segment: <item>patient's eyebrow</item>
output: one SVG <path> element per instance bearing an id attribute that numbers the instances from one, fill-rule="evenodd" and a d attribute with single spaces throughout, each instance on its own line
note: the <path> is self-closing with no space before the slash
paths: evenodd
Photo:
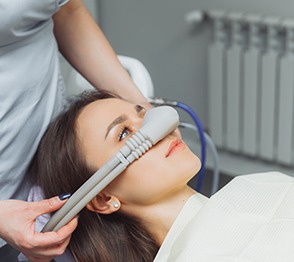
<path id="1" fill-rule="evenodd" d="M 106 133 L 105 138 L 106 138 L 111 130 L 112 129 L 117 125 L 127 120 L 127 115 L 125 114 L 123 114 L 121 115 L 115 119 L 114 120 L 108 127 Z"/>
<path id="2" fill-rule="evenodd" d="M 112 129 L 117 125 L 122 123 L 122 122 L 126 121 L 128 117 L 127 116 L 126 114 L 123 114 L 121 115 L 114 120 L 108 127 L 106 133 L 105 138 L 105 140 L 111 130 Z M 136 112 L 138 115 L 139 116 L 146 111 L 145 108 L 140 105 L 135 105 L 134 107 Z M 143 118 L 143 115 L 142 116 Z"/>

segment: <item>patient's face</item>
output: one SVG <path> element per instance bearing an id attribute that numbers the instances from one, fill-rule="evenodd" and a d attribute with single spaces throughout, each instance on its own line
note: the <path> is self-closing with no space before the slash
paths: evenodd
<path id="1" fill-rule="evenodd" d="M 128 166 L 126 170 L 113 181 L 106 189 L 121 200 L 122 204 L 143 205 L 147 205 L 173 194 L 185 186 L 190 179 L 200 170 L 200 161 L 178 137 L 177 134 L 173 132 L 154 146 L 141 157 Z M 131 135 L 140 129 L 145 112 L 145 109 L 140 106 L 118 99 L 107 99 L 94 102 L 85 107 L 78 118 L 77 125 L 77 131 L 83 153 L 89 166 L 96 171 L 120 149 Z M 179 144 L 175 147 L 170 146 L 177 141 Z"/>

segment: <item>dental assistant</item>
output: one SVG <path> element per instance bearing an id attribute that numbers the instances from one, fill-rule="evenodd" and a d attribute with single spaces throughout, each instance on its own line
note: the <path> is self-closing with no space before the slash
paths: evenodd
<path id="1" fill-rule="evenodd" d="M 58 51 L 91 83 L 97 88 L 103 88 L 119 94 L 126 99 L 147 105 L 147 101 L 133 83 L 128 74 L 117 60 L 117 56 L 107 40 L 86 9 L 81 0 L 45 0 L 41 1 L 29 0 L 24 1 L 10 0 L 0 0 L 0 261 L 14 261 L 17 252 L 12 247 L 22 252 L 32 261 L 50 261 L 52 257 L 63 253 L 77 224 L 76 218 L 56 233 L 38 233 L 34 231 L 35 218 L 41 214 L 51 212 L 61 207 L 65 202 L 63 197 L 56 197 L 35 203 L 25 202 L 31 185 L 27 178 L 27 170 L 34 155 L 39 142 L 49 122 L 63 110 L 65 105 L 64 86 L 58 59 Z"/>

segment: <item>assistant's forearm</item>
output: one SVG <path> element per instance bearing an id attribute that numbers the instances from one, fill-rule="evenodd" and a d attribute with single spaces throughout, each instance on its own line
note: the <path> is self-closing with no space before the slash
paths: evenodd
<path id="1" fill-rule="evenodd" d="M 117 56 L 113 49 L 98 26 L 85 7 L 76 0 L 71 0 L 67 5 L 63 6 L 61 10 L 54 16 L 55 28 L 55 35 L 61 52 L 68 61 L 95 87 L 109 90 L 117 93 L 121 96 L 134 102 L 147 101 L 136 87 L 126 71 L 121 65 L 117 58 Z"/>

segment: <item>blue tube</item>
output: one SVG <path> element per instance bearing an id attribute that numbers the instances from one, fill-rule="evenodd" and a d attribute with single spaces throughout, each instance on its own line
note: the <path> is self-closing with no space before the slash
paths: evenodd
<path id="1" fill-rule="evenodd" d="M 201 145 L 201 167 L 199 171 L 197 184 L 196 189 L 199 193 L 200 192 L 203 182 L 204 177 L 204 173 L 206 158 L 206 144 L 204 131 L 202 126 L 201 122 L 196 114 L 189 106 L 185 104 L 180 102 L 176 102 L 176 106 L 182 109 L 188 113 L 191 116 L 195 123 L 197 127 L 199 134 L 200 141 Z"/>

